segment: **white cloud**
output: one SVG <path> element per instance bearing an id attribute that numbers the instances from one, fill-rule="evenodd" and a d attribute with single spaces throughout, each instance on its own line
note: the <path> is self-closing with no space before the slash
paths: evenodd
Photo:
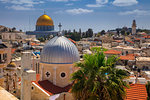
<path id="1" fill-rule="evenodd" d="M 18 5 L 14 5 L 10 7 L 5 7 L 9 9 L 20 10 L 32 10 L 34 9 L 30 7 L 26 7 Z"/>
<path id="2" fill-rule="evenodd" d="M 138 2 L 137 0 L 114 0 L 112 4 L 116 6 L 131 6 L 139 3 Z"/>
<path id="3" fill-rule="evenodd" d="M 85 6 L 90 7 L 101 7 L 108 3 L 108 0 L 96 0 L 96 4 L 88 4 Z"/>
<path id="4" fill-rule="evenodd" d="M 81 14 L 92 13 L 94 11 L 92 10 L 80 8 L 77 9 L 72 9 L 66 10 L 66 12 L 74 15 Z"/>
<path id="5" fill-rule="evenodd" d="M 0 2 L 5 3 L 12 4 L 12 6 L 10 7 L 5 7 L 7 8 L 11 8 L 15 10 L 20 10 L 18 9 L 24 10 L 28 10 L 33 9 L 33 8 L 35 4 L 40 4 L 45 2 L 41 0 L 0 0 Z"/>
<path id="6" fill-rule="evenodd" d="M 139 10 L 137 9 L 135 10 L 123 12 L 118 13 L 121 15 L 134 15 L 141 16 L 150 15 L 150 11 L 143 10 Z"/>

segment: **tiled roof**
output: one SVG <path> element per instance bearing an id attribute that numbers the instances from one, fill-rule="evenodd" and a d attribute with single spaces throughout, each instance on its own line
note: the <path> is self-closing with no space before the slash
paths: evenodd
<path id="1" fill-rule="evenodd" d="M 31 46 L 39 46 L 41 44 L 31 43 Z"/>
<path id="2" fill-rule="evenodd" d="M 121 43 L 123 41 L 119 40 L 115 40 L 115 42 Z"/>
<path id="3" fill-rule="evenodd" d="M 126 41 L 129 42 L 133 44 L 135 43 L 129 40 Z"/>
<path id="4" fill-rule="evenodd" d="M 128 87 L 126 90 L 126 96 L 125 100 L 147 100 L 147 93 L 146 88 L 144 84 L 131 84 L 129 89 Z"/>
<path id="5" fill-rule="evenodd" d="M 63 88 L 55 85 L 49 81 L 47 80 L 43 80 L 45 81 L 33 82 L 37 85 L 50 95 L 56 94 L 64 92 L 68 92 L 70 89 L 72 85 L 73 84 L 67 85 L 69 86 L 63 87 Z"/>
<path id="6" fill-rule="evenodd" d="M 64 92 L 69 92 L 72 85 L 73 84 L 67 85 L 69 86 L 63 87 L 63 88 L 55 85 L 51 82 L 47 80 L 40 81 L 40 74 L 36 74 L 36 81 L 33 81 L 33 83 L 40 87 L 40 88 L 50 95 L 56 94 Z"/>
<path id="7" fill-rule="evenodd" d="M 127 54 L 129 55 L 125 55 L 128 56 L 140 56 L 137 54 Z"/>
<path id="8" fill-rule="evenodd" d="M 129 55 L 125 56 L 120 56 L 120 60 L 135 60 L 135 56 Z"/>
<path id="9" fill-rule="evenodd" d="M 135 38 L 135 40 L 142 40 L 139 38 Z"/>
<path id="10" fill-rule="evenodd" d="M 104 52 L 106 54 L 121 54 L 122 52 L 121 51 L 113 50 L 109 50 Z"/>
<path id="11" fill-rule="evenodd" d="M 144 38 L 150 38 L 150 36 L 144 36 Z"/>
<path id="12" fill-rule="evenodd" d="M 14 54 L 16 50 L 17 49 L 13 48 L 11 50 L 11 54 Z"/>
<path id="13" fill-rule="evenodd" d="M 76 44 L 76 42 L 70 38 L 68 38 L 69 40 L 75 44 Z"/>

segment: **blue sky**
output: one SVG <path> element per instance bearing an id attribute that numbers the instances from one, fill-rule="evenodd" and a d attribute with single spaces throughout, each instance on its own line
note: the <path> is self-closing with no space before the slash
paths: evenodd
<path id="1" fill-rule="evenodd" d="M 79 30 L 80 27 L 83 31 L 88 30 L 86 29 L 91 28 L 96 32 L 103 30 L 113 29 L 119 27 L 128 26 L 126 27 L 131 27 L 132 21 L 134 19 L 136 19 L 137 23 L 137 27 L 150 29 L 150 0 L 0 0 L 0 25 L 3 25 L 9 27 L 16 27 L 17 29 L 21 29 L 26 31 L 29 30 L 34 30 L 37 18 L 43 14 L 44 10 L 45 10 L 47 15 L 48 15 L 53 19 L 55 26 L 55 30 L 58 30 L 58 23 L 61 22 L 63 26 L 62 29 L 72 30 L 74 29 Z"/>

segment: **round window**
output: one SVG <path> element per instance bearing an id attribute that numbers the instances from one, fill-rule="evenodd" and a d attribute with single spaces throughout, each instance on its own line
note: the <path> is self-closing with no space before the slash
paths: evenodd
<path id="1" fill-rule="evenodd" d="M 61 74 L 62 79 L 63 78 L 67 75 L 63 72 Z"/>
<path id="2" fill-rule="evenodd" d="M 50 77 L 51 73 L 50 75 L 50 72 L 46 72 L 45 74 L 47 78 Z"/>

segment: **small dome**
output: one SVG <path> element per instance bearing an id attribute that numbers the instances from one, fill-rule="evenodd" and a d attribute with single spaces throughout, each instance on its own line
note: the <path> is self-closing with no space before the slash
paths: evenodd
<path id="1" fill-rule="evenodd" d="M 44 47 L 41 53 L 41 63 L 54 64 L 73 64 L 75 62 L 79 61 L 79 53 L 75 45 L 69 40 L 66 37 L 62 36 L 56 36 L 50 40 Z"/>
<path id="2" fill-rule="evenodd" d="M 11 62 L 7 65 L 8 66 L 3 69 L 7 71 L 12 71 L 16 70 L 16 64 L 13 62 Z"/>
<path id="3" fill-rule="evenodd" d="M 55 26 L 53 24 L 53 20 L 51 19 L 52 18 L 45 14 L 41 16 L 40 16 L 37 21 L 36 24 L 36 26 Z"/>
<path id="4" fill-rule="evenodd" d="M 13 62 L 11 62 L 6 66 L 10 68 L 11 66 L 11 68 L 15 68 L 16 66 L 17 65 Z"/>

